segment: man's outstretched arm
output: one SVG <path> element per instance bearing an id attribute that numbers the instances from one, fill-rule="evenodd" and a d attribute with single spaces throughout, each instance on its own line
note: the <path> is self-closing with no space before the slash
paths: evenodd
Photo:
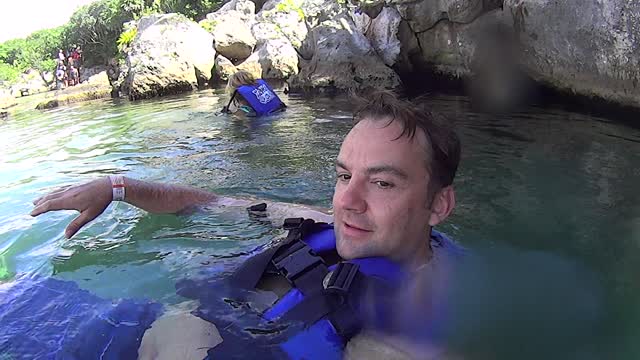
<path id="1" fill-rule="evenodd" d="M 224 197 L 202 190 L 185 186 L 171 185 L 143 181 L 130 178 L 124 178 L 125 186 L 125 196 L 124 201 L 139 208 L 152 213 L 178 213 L 193 207 L 202 206 L 210 207 L 227 206 L 247 206 L 257 201 L 252 200 Z M 50 211 L 65 210 L 75 210 L 81 213 L 67 227 L 65 231 L 65 237 L 70 238 L 85 225 L 103 213 L 113 199 L 111 181 L 107 176 L 93 181 L 57 190 L 33 201 L 35 207 L 30 214 L 34 217 Z M 295 216 L 313 218 L 317 220 L 330 222 L 332 217 L 319 209 L 313 209 L 307 206 L 278 203 L 269 203 L 267 213 L 272 220 Z"/>
<path id="2" fill-rule="evenodd" d="M 63 210 L 76 210 L 81 213 L 67 227 L 64 234 L 68 239 L 87 223 L 99 216 L 113 200 L 111 179 L 105 177 L 85 183 L 56 190 L 32 202 L 35 206 L 31 213 L 33 217 L 50 211 Z M 137 180 L 129 178 L 124 178 L 125 186 L 125 202 L 152 213 L 177 213 L 193 206 L 213 204 L 219 199 L 215 194 L 198 189 L 182 186 L 168 185 Z"/>

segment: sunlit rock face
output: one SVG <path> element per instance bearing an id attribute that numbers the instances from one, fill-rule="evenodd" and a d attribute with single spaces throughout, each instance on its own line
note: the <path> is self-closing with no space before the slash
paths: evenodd
<path id="1" fill-rule="evenodd" d="M 122 88 L 123 92 L 131 99 L 138 99 L 171 94 L 188 91 L 211 81 L 216 54 L 213 45 L 213 36 L 198 24 L 179 14 L 165 14 L 163 15 L 151 15 L 140 19 L 137 25 L 138 31 L 136 36 L 127 55 L 127 72 Z"/>
<path id="2" fill-rule="evenodd" d="M 416 84 L 417 74 L 430 74 L 463 81 L 478 102 L 499 108 L 527 96 L 527 87 L 536 83 L 575 95 L 598 98 L 620 104 L 640 107 L 638 80 L 640 76 L 640 1 L 632 0 L 437 0 L 375 0 L 342 2 L 333 0 L 232 0 L 216 12 L 209 14 L 200 26 L 174 14 L 149 16 L 138 21 L 138 32 L 127 58 L 128 70 L 122 90 L 133 99 L 193 89 L 211 81 L 212 69 L 217 55 L 219 68 L 212 71 L 216 78 L 224 81 L 234 70 L 248 70 L 257 77 L 287 81 L 291 89 L 349 89 L 392 88 L 430 84 Z"/>
<path id="3" fill-rule="evenodd" d="M 451 77 L 471 80 L 472 92 L 481 94 L 486 101 L 498 103 L 509 102 L 512 96 L 522 96 L 530 79 L 554 89 L 577 95 L 598 98 L 620 104 L 640 107 L 640 90 L 638 86 L 640 54 L 640 0 L 571 0 L 563 1 L 541 0 L 467 0 L 415 1 L 393 0 L 362 3 L 363 13 L 357 23 L 366 25 L 358 28 L 375 44 L 377 52 L 405 79 L 414 72 L 430 72 Z M 388 7 L 399 12 L 400 21 L 392 20 L 384 13 Z M 388 59 L 396 59 L 392 65 Z M 391 33 L 391 39 L 384 37 Z"/>

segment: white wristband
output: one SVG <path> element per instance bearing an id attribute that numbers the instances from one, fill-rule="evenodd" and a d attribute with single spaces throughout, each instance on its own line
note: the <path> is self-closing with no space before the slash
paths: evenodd
<path id="1" fill-rule="evenodd" d="M 111 175 L 109 176 L 112 186 L 112 201 L 125 201 L 125 186 L 124 177 L 121 175 Z"/>

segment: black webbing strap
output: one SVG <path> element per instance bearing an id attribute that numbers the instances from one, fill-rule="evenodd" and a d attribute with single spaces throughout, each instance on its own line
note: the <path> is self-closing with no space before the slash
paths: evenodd
<path id="1" fill-rule="evenodd" d="M 283 321 L 301 321 L 310 325 L 326 316 L 335 328 L 337 333 L 344 338 L 348 339 L 357 333 L 362 328 L 362 320 L 354 308 L 354 304 L 359 301 L 367 286 L 371 286 L 373 281 L 359 272 L 359 265 L 350 263 L 339 263 L 335 270 L 324 280 L 323 291 L 314 293 L 310 296 L 305 296 L 304 300 L 295 306 L 279 319 Z"/>
<path id="2" fill-rule="evenodd" d="M 322 282 L 328 272 L 327 267 L 321 257 L 314 253 L 308 245 L 301 241 L 294 241 L 281 247 L 274 256 L 271 262 L 277 271 L 281 273 L 290 283 L 294 287 L 298 289 L 305 295 L 309 295 L 322 290 Z"/>
<path id="3" fill-rule="evenodd" d="M 312 219 L 294 218 L 285 219 L 283 228 L 290 231 L 282 245 L 270 248 L 246 260 L 231 277 L 232 285 L 246 289 L 254 289 L 262 278 L 265 272 L 280 273 L 295 287 L 299 288 L 305 295 L 322 289 L 322 281 L 328 271 L 321 257 L 315 254 L 309 246 L 300 241 L 315 229 L 316 224 Z"/>
<path id="4" fill-rule="evenodd" d="M 271 247 L 261 253 L 251 257 L 248 259 L 231 275 L 230 280 L 233 286 L 245 289 L 255 289 L 258 283 L 262 277 L 265 271 L 270 264 L 272 258 L 278 249 L 278 247 Z"/>

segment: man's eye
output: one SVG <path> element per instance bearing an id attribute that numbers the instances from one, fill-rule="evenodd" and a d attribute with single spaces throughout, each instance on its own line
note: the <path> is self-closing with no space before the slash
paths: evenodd
<path id="1" fill-rule="evenodd" d="M 377 186 L 383 189 L 389 189 L 394 187 L 395 186 L 391 183 L 384 181 L 375 181 L 375 184 L 379 185 Z"/>
<path id="2" fill-rule="evenodd" d="M 337 176 L 338 180 L 345 181 L 347 181 L 352 177 L 348 174 L 338 174 Z"/>

